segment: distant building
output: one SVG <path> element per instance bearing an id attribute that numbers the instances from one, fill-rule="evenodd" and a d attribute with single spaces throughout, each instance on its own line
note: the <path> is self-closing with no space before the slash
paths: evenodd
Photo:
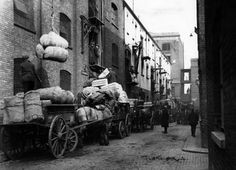
<path id="1" fill-rule="evenodd" d="M 181 96 L 181 69 L 184 69 L 184 46 L 181 40 L 180 35 L 179 33 L 151 33 L 152 36 L 159 46 L 171 64 L 171 76 L 170 74 L 172 86 L 171 89 L 171 93 L 173 98 L 180 100 Z"/>

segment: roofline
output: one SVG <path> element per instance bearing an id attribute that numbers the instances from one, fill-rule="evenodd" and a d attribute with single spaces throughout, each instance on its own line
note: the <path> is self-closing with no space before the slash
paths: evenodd
<path id="1" fill-rule="evenodd" d="M 125 1 L 126 0 L 123 0 L 124 7 L 128 7 L 127 8 L 136 20 L 149 36 L 153 42 L 157 47 L 159 50 L 163 55 L 166 59 L 167 59 L 167 58 L 164 53 L 163 53 L 161 49 L 157 43 L 150 34 L 139 19 L 134 12 L 130 7 Z"/>

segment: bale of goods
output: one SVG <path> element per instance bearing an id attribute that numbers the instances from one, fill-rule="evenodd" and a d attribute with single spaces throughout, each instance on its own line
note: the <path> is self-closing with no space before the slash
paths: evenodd
<path id="1" fill-rule="evenodd" d="M 103 86 L 101 87 L 101 91 L 111 91 L 113 95 L 113 96 L 117 96 L 117 93 L 119 97 L 122 92 L 123 94 L 123 89 L 121 85 L 118 83 L 114 82 L 109 84 L 105 86 Z"/>
<path id="2" fill-rule="evenodd" d="M 45 51 L 42 45 L 41 44 L 37 44 L 36 49 L 36 53 L 38 58 L 43 59 L 43 56 Z"/>
<path id="3" fill-rule="evenodd" d="M 7 124 L 13 123 L 24 122 L 24 110 L 23 99 L 22 97 L 14 96 L 10 96 L 12 97 L 8 97 L 4 98 L 5 110 L 6 111 L 4 116 L 4 122 Z"/>
<path id="4" fill-rule="evenodd" d="M 53 92 L 53 98 L 51 99 L 52 103 L 57 104 L 73 104 L 75 99 L 74 94 L 70 91 L 63 90 L 61 89 L 62 90 L 57 90 Z"/>
<path id="5" fill-rule="evenodd" d="M 110 117 L 112 114 L 108 108 L 104 108 L 104 110 L 100 110 L 89 107 L 83 107 L 79 108 L 76 112 L 75 117 L 76 121 L 78 121 L 80 123 L 89 121 L 102 120 L 103 120 Z"/>
<path id="6" fill-rule="evenodd" d="M 45 50 L 44 54 L 43 59 L 48 60 L 50 60 L 60 62 L 65 62 L 67 60 L 68 56 L 69 55 L 68 50 L 65 49 L 60 47 L 52 46 L 48 46 Z"/>
<path id="7" fill-rule="evenodd" d="M 99 89 L 98 87 L 85 87 L 84 89 L 83 87 L 82 96 L 84 99 L 85 99 L 92 94 L 100 90 Z"/>
<path id="8" fill-rule="evenodd" d="M 90 107 L 82 107 L 78 109 L 77 109 L 75 117 L 76 117 L 76 119 L 79 123 L 83 122 L 90 121 L 98 120 L 97 112 L 94 111 L 96 110 Z"/>
<path id="9" fill-rule="evenodd" d="M 66 40 L 62 37 L 56 33 L 52 31 L 51 31 L 47 34 L 43 34 L 40 39 L 40 43 L 45 47 L 51 46 L 55 46 L 64 48 L 68 48 L 69 44 L 68 44 L 67 40 Z"/>
<path id="10" fill-rule="evenodd" d="M 43 100 L 49 100 L 53 99 L 54 95 L 53 94 L 62 90 L 61 87 L 57 86 L 53 87 L 45 88 L 38 89 L 35 91 L 39 92 L 40 96 L 40 99 Z"/>
<path id="11" fill-rule="evenodd" d="M 24 101 L 25 115 L 24 113 L 25 120 L 26 122 L 37 121 L 42 121 L 44 119 L 44 115 L 43 115 L 41 103 L 40 98 L 40 93 L 36 91 L 30 91 L 25 94 Z"/>
<path id="12" fill-rule="evenodd" d="M 66 104 L 73 104 L 75 100 L 74 94 L 70 91 L 66 91 L 67 95 L 66 102 Z"/>
<path id="13" fill-rule="evenodd" d="M 118 100 L 120 102 L 126 102 L 124 103 L 128 102 L 128 97 L 126 92 L 122 90 L 120 93 Z"/>

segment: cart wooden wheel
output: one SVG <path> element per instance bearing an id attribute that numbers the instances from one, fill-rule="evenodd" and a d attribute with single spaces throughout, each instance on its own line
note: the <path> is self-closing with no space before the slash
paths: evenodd
<path id="1" fill-rule="evenodd" d="M 14 133 L 8 128 L 2 127 L 1 130 L 1 146 L 2 150 L 8 158 L 12 159 L 13 160 L 19 158 L 24 152 L 24 142 L 23 138 L 20 138 L 21 135 L 16 133 Z"/>
<path id="2" fill-rule="evenodd" d="M 75 130 L 71 129 L 70 129 L 68 133 L 67 142 L 67 149 L 69 152 L 73 152 L 76 148 L 78 144 L 78 136 Z"/>
<path id="3" fill-rule="evenodd" d="M 131 125 L 131 120 L 129 114 L 127 114 L 126 117 L 125 122 L 126 132 L 126 136 L 130 136 L 132 126 Z"/>
<path id="4" fill-rule="evenodd" d="M 53 119 L 50 126 L 48 140 L 49 146 L 53 155 L 55 158 L 59 158 L 63 157 L 63 155 L 66 149 L 67 145 L 68 129 L 68 125 L 67 127 L 65 120 L 60 116 L 58 115 L 53 118 Z"/>
<path id="5" fill-rule="evenodd" d="M 121 121 L 120 120 L 119 125 L 118 129 L 119 127 L 118 132 L 118 137 L 121 139 L 125 137 L 126 133 L 125 125 L 123 121 Z"/>

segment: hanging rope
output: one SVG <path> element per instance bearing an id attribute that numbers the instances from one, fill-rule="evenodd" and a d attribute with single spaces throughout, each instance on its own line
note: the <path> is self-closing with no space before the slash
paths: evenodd
<path id="1" fill-rule="evenodd" d="M 54 27 L 54 0 L 52 0 L 51 11 L 51 31 L 53 31 L 57 33 L 55 28 Z"/>

